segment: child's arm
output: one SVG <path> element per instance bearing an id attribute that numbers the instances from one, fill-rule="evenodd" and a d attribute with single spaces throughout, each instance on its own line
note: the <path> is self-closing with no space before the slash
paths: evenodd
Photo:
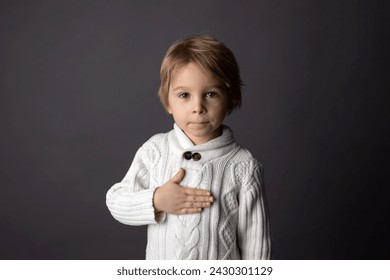
<path id="1" fill-rule="evenodd" d="M 108 191 L 106 195 L 106 204 L 112 215 L 117 221 L 127 225 L 143 225 L 157 223 L 153 206 L 153 196 L 155 189 L 151 184 L 149 176 L 149 171 L 150 161 L 153 156 L 153 151 L 148 145 L 144 145 L 138 150 L 130 167 L 127 173 L 121 182 L 114 184 Z"/>
<path id="2" fill-rule="evenodd" d="M 255 163 L 253 174 L 248 175 L 251 177 L 243 187 L 239 197 L 239 210 L 238 233 L 238 240 L 241 251 L 241 255 L 242 259 L 270 259 L 271 255 L 271 249 L 270 230 L 263 186 L 263 178 L 260 164 Z"/>

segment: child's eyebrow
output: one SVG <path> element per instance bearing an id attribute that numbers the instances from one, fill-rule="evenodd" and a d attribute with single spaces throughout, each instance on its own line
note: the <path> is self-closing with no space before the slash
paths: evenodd
<path id="1" fill-rule="evenodd" d="M 215 85 L 210 87 L 208 87 L 208 90 L 218 89 L 219 90 L 223 90 L 224 89 L 223 85 L 219 84 Z"/>
<path id="2" fill-rule="evenodd" d="M 183 86 L 180 86 L 176 87 L 172 90 L 174 91 L 181 90 L 185 90 L 186 91 L 190 89 L 188 88 Z"/>
<path id="3" fill-rule="evenodd" d="M 213 85 L 209 87 L 206 87 L 207 90 L 211 90 L 216 89 L 222 90 L 225 88 L 220 84 L 215 84 L 217 85 Z M 183 86 L 179 86 L 172 89 L 174 91 L 180 90 L 187 91 L 191 90 L 190 88 Z"/>

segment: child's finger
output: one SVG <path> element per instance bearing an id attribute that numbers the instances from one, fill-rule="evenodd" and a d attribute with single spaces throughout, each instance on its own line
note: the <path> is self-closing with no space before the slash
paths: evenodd
<path id="1" fill-rule="evenodd" d="M 207 208 L 211 206 L 211 203 L 209 202 L 186 202 L 183 204 L 183 208 Z"/>
<path id="2" fill-rule="evenodd" d="M 176 175 L 173 177 L 172 177 L 170 181 L 174 183 L 179 184 L 183 179 L 185 175 L 185 170 L 182 168 L 180 168 Z"/>
<path id="3" fill-rule="evenodd" d="M 189 214 L 200 213 L 202 210 L 202 208 L 183 208 L 176 214 Z"/>
<path id="4" fill-rule="evenodd" d="M 185 194 L 195 196 L 211 196 L 211 193 L 209 191 L 205 190 L 196 189 L 192 188 L 185 188 Z"/>
<path id="5" fill-rule="evenodd" d="M 188 195 L 184 198 L 185 200 L 183 201 L 188 202 L 213 202 L 213 197 L 209 196 L 202 196 L 192 195 Z"/>

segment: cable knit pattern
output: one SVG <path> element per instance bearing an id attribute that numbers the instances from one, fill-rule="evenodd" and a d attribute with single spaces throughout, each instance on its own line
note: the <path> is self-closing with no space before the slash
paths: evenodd
<path id="1" fill-rule="evenodd" d="M 123 180 L 110 188 L 106 196 L 106 203 L 113 217 L 122 223 L 129 225 L 148 225 L 148 242 L 146 252 L 146 259 L 270 259 L 270 231 L 264 193 L 262 167 L 254 157 L 246 150 L 240 147 L 234 140 L 233 134 L 229 127 L 224 126 L 222 136 L 200 145 L 193 145 L 189 138 L 175 124 L 173 130 L 165 134 L 157 134 L 147 141 L 137 152 L 130 168 Z M 164 213 L 158 216 L 154 215 L 153 196 L 155 188 L 162 185 L 176 174 L 181 166 L 187 171 L 181 186 L 210 190 L 215 200 L 211 207 L 205 209 L 199 214 L 173 215 Z M 202 157 L 198 160 L 188 160 L 183 157 L 184 152 L 199 153 Z"/>
<path id="2" fill-rule="evenodd" d="M 174 245 L 175 255 L 177 259 L 186 260 L 190 260 L 197 259 L 198 254 L 198 250 L 197 246 L 199 242 L 200 233 L 198 228 L 201 218 L 201 214 L 194 214 L 190 215 L 176 215 L 177 222 L 175 224 L 175 229 L 174 227 L 175 235 L 175 243 Z M 196 179 L 191 185 L 195 186 L 199 186 L 202 178 L 201 172 L 196 178 Z"/>
<path id="3" fill-rule="evenodd" d="M 195 214 L 191 215 L 181 215 L 176 217 L 178 221 L 175 225 L 175 239 L 174 250 L 176 258 L 182 260 L 188 260 L 197 259 L 198 255 L 198 249 L 197 247 L 199 240 L 200 233 L 198 227 L 200 221 L 201 215 L 199 214 Z"/>

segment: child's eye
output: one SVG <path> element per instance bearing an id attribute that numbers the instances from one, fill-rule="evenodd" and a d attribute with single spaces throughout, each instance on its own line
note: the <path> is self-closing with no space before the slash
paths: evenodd
<path id="1" fill-rule="evenodd" d="M 181 98 L 187 98 L 189 94 L 187 92 L 183 92 L 179 94 L 178 97 Z"/>
<path id="2" fill-rule="evenodd" d="M 206 95 L 206 97 L 216 97 L 217 95 L 217 93 L 215 92 L 207 92 Z"/>

